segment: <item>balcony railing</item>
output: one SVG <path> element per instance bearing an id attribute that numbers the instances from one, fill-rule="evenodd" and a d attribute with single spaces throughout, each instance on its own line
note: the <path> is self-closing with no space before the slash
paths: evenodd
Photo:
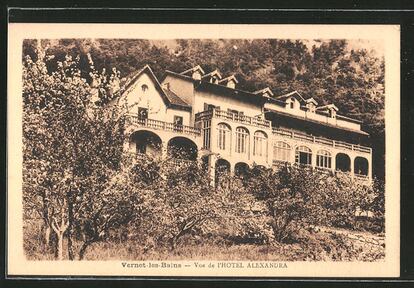
<path id="1" fill-rule="evenodd" d="M 316 166 L 312 166 L 308 164 L 296 163 L 274 159 L 272 162 L 272 166 L 275 167 L 279 168 L 286 167 L 294 167 L 311 170 L 317 172 L 326 174 L 337 175 L 346 175 L 350 177 L 352 177 L 357 180 L 369 181 L 370 179 L 368 175 L 366 175 L 355 173 L 353 174 L 349 171 L 345 171 L 337 170 L 334 168 L 329 168 Z"/>
<path id="2" fill-rule="evenodd" d="M 331 140 L 326 138 L 314 136 L 299 132 L 291 130 L 283 129 L 273 127 L 273 134 L 302 141 L 314 143 L 340 148 L 371 154 L 372 150 L 370 147 L 362 146 L 363 145 L 352 144 L 340 141 Z"/>
<path id="3" fill-rule="evenodd" d="M 178 158 L 169 158 L 162 160 L 164 161 L 168 164 L 179 165 L 192 165 L 197 164 L 197 161 L 195 160 L 184 159 Z M 153 157 L 153 156 L 143 153 L 131 153 L 132 156 L 137 160 L 155 160 L 158 159 Z M 160 159 L 159 157 L 158 160 Z"/>
<path id="4" fill-rule="evenodd" d="M 256 117 L 252 117 L 230 112 L 224 110 L 216 109 L 205 111 L 195 114 L 195 122 L 199 121 L 206 120 L 213 118 L 217 118 L 234 122 L 250 125 L 263 128 L 271 128 L 271 122 L 268 120 Z"/>
<path id="5" fill-rule="evenodd" d="M 156 130 L 160 130 L 169 131 L 176 133 L 180 133 L 187 134 L 195 136 L 200 136 L 201 132 L 200 128 L 192 127 L 191 126 L 179 125 L 172 123 L 157 120 L 151 119 L 140 119 L 135 115 L 127 115 L 128 118 L 131 122 L 134 125 L 151 128 Z"/>

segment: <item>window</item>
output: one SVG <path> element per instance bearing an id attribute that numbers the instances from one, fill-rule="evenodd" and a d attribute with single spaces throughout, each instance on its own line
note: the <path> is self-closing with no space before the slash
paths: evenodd
<path id="1" fill-rule="evenodd" d="M 289 162 L 290 160 L 290 154 L 291 148 L 287 143 L 280 141 L 276 142 L 275 141 L 273 148 L 273 154 L 274 160 Z"/>
<path id="2" fill-rule="evenodd" d="M 174 121 L 173 119 L 174 127 L 174 131 L 182 131 L 183 129 L 183 117 L 181 116 L 174 115 Z"/>
<path id="3" fill-rule="evenodd" d="M 148 119 L 148 110 L 147 108 L 139 107 L 138 108 L 138 119 L 140 120 L 144 120 Z"/>
<path id="4" fill-rule="evenodd" d="M 231 146 L 231 129 L 227 124 L 221 123 L 217 125 L 218 139 L 218 148 L 221 150 L 228 150 Z"/>
<path id="5" fill-rule="evenodd" d="M 331 168 L 331 154 L 327 151 L 323 150 L 319 150 L 317 153 L 316 164 L 317 167 L 326 168 Z"/>
<path id="6" fill-rule="evenodd" d="M 308 106 L 309 112 L 314 113 L 315 113 L 315 105 L 313 103 L 309 103 Z"/>
<path id="7" fill-rule="evenodd" d="M 249 140 L 249 133 L 247 129 L 242 127 L 238 127 L 236 130 L 236 142 L 235 149 L 236 153 L 244 154 L 248 154 Z"/>
<path id="8" fill-rule="evenodd" d="M 141 87 L 143 93 L 144 91 L 144 93 L 148 90 L 148 86 L 145 84 L 144 83 Z"/>
<path id="9" fill-rule="evenodd" d="M 293 109 L 294 107 L 294 102 L 290 102 L 290 108 Z"/>
<path id="10" fill-rule="evenodd" d="M 295 155 L 295 163 L 299 164 L 310 165 L 311 165 L 312 161 L 311 159 L 312 157 L 312 152 L 308 147 L 304 146 L 300 146 L 296 148 Z"/>
<path id="11" fill-rule="evenodd" d="M 174 125 L 178 125 L 182 126 L 183 124 L 183 117 L 181 116 L 176 116 L 175 114 L 174 119 Z"/>
<path id="12" fill-rule="evenodd" d="M 212 76 L 210 79 L 210 83 L 218 84 L 219 80 L 216 76 Z"/>
<path id="13" fill-rule="evenodd" d="M 203 142 L 203 148 L 206 149 L 210 149 L 211 130 L 211 121 L 209 120 L 204 120 L 202 124 Z"/>
<path id="14" fill-rule="evenodd" d="M 266 157 L 267 155 L 267 136 L 264 132 L 260 131 L 256 131 L 254 135 L 254 139 L 253 154 L 256 156 L 262 157 Z"/>
<path id="15" fill-rule="evenodd" d="M 211 104 L 205 103 L 204 104 L 204 111 L 208 111 L 215 110 L 213 109 L 217 106 Z"/>

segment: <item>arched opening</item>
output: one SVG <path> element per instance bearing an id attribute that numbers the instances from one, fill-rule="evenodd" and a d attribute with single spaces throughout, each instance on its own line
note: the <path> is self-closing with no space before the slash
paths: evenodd
<path id="1" fill-rule="evenodd" d="M 161 139 L 158 135 L 154 133 L 149 131 L 141 130 L 142 131 L 137 131 L 131 134 L 129 143 L 131 152 L 133 151 L 138 154 L 144 154 L 152 157 L 156 157 L 161 155 L 161 151 L 162 143 Z"/>
<path id="2" fill-rule="evenodd" d="M 217 126 L 217 138 L 218 142 L 217 143 L 217 147 L 221 150 L 226 151 L 230 151 L 231 143 L 231 127 L 228 125 L 224 123 L 219 123 Z"/>
<path id="3" fill-rule="evenodd" d="M 282 141 L 278 141 L 274 143 L 273 148 L 273 160 L 275 161 L 290 162 L 290 153 L 291 149 L 290 145 Z"/>
<path id="4" fill-rule="evenodd" d="M 336 156 L 336 168 L 334 168 L 338 171 L 347 172 L 351 171 L 351 162 L 350 157 L 346 154 L 342 153 L 338 153 Z"/>
<path id="5" fill-rule="evenodd" d="M 256 131 L 254 134 L 254 138 L 253 155 L 260 157 L 267 157 L 267 142 L 268 137 L 267 137 L 266 133 L 265 133 L 261 131 Z"/>
<path id="6" fill-rule="evenodd" d="M 354 172 L 357 176 L 358 175 L 368 176 L 368 170 L 369 164 L 367 159 L 362 157 L 356 157 L 354 161 Z"/>
<path id="7" fill-rule="evenodd" d="M 311 165 L 312 163 L 312 153 L 311 149 L 305 146 L 300 146 L 296 148 L 295 155 L 295 163 L 303 165 Z"/>
<path id="8" fill-rule="evenodd" d="M 249 153 L 249 132 L 246 128 L 242 127 L 238 127 L 237 126 L 235 136 L 236 134 L 235 152 L 238 153 L 248 155 Z"/>
<path id="9" fill-rule="evenodd" d="M 249 165 L 243 162 L 240 162 L 235 164 L 235 168 L 234 172 L 236 176 L 242 177 L 246 176 L 249 170 Z"/>
<path id="10" fill-rule="evenodd" d="M 220 183 L 222 176 L 226 175 L 230 173 L 230 164 L 227 160 L 223 159 L 219 159 L 216 161 L 215 168 L 215 182 L 217 186 Z"/>
<path id="11" fill-rule="evenodd" d="M 183 137 L 173 137 L 168 143 L 167 149 L 168 157 L 170 158 L 184 160 L 190 160 L 195 161 L 197 158 L 197 145 L 191 140 L 187 138 Z"/>

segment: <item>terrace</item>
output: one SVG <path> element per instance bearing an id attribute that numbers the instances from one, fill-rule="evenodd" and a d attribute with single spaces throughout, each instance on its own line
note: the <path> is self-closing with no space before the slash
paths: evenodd
<path id="1" fill-rule="evenodd" d="M 151 129 L 158 130 L 167 131 L 181 134 L 185 134 L 195 136 L 200 136 L 201 132 L 200 128 L 183 125 L 179 125 L 172 123 L 157 120 L 153 119 L 139 119 L 138 116 L 134 115 L 129 115 L 128 114 L 127 119 L 133 125 L 135 125 L 141 127 L 146 127 Z"/>
<path id="2" fill-rule="evenodd" d="M 273 134 L 275 135 L 302 141 L 314 143 L 343 149 L 371 154 L 373 150 L 369 147 L 363 146 L 362 145 L 352 144 L 340 141 L 331 140 L 326 138 L 314 136 L 304 133 L 287 129 L 277 128 L 273 127 L 272 130 Z"/>
<path id="3" fill-rule="evenodd" d="M 195 120 L 196 122 L 213 118 L 217 118 L 234 122 L 253 126 L 261 128 L 265 128 L 270 129 L 271 127 L 271 122 L 265 119 L 260 118 L 256 117 L 252 117 L 238 114 L 218 109 L 213 109 L 205 111 L 195 114 Z"/>

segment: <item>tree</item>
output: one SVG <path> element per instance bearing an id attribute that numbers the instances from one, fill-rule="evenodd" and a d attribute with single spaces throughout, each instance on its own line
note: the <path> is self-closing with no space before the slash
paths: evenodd
<path id="1" fill-rule="evenodd" d="M 53 60 L 53 55 L 46 55 L 39 44 L 35 62 L 28 56 L 24 59 L 23 80 L 23 101 L 24 105 L 23 134 L 24 199 L 26 207 L 30 199 L 34 199 L 34 205 L 44 221 L 46 244 L 51 227 L 57 236 L 57 253 L 59 260 L 64 258 L 63 238 L 67 237 L 67 250 L 69 259 L 74 260 L 73 241 L 75 237 L 74 232 L 80 233 L 83 243 L 78 255 L 81 259 L 88 245 L 105 238 L 109 229 L 131 222 L 131 215 L 123 213 L 121 209 L 133 209 L 139 200 L 135 190 L 130 187 L 128 181 L 121 183 L 115 175 L 120 170 L 122 157 L 122 146 L 124 142 L 124 121 L 123 114 L 124 108 L 116 105 L 100 105 L 109 101 L 112 96 L 110 93 L 114 80 L 118 75 L 117 70 L 111 75 L 96 72 L 89 55 L 91 81 L 87 81 L 82 75 L 79 65 L 80 57 L 67 56 L 63 62 L 58 61 L 56 67 L 48 66 L 48 60 Z M 129 197 L 127 202 L 124 197 Z"/>
<path id="2" fill-rule="evenodd" d="M 156 215 L 157 222 L 156 229 L 160 229 L 156 234 L 156 242 L 161 243 L 167 243 L 171 250 L 174 250 L 181 239 L 185 236 L 198 231 L 216 219 L 219 207 L 217 192 L 209 186 L 210 181 L 206 173 L 195 163 L 188 163 L 184 162 L 179 165 L 176 163 L 171 163 L 167 160 L 161 164 L 162 178 L 157 180 L 157 189 L 154 189 L 150 198 L 152 203 L 150 205 L 153 209 L 152 215 Z"/>

